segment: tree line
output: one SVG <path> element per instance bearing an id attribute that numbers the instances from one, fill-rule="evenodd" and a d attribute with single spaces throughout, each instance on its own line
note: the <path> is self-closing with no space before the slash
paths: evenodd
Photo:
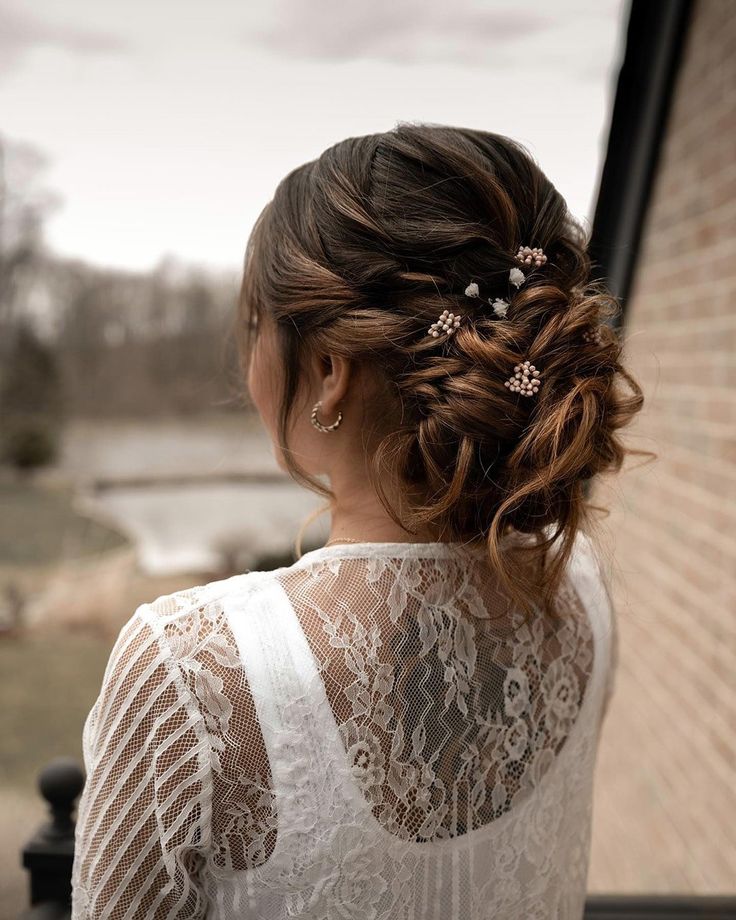
<path id="1" fill-rule="evenodd" d="M 43 223 L 59 200 L 38 185 L 45 159 L 34 147 L 0 137 L 0 443 L 5 461 L 32 466 L 51 458 L 60 427 L 73 417 L 101 418 L 203 413 L 215 410 L 241 409 L 248 399 L 239 372 L 232 333 L 239 282 L 238 274 L 213 273 L 166 258 L 148 273 L 95 267 L 79 259 L 64 259 L 51 252 L 43 239 Z"/>

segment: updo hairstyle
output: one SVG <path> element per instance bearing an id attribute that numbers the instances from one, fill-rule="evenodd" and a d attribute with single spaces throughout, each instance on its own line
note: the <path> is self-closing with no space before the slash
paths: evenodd
<path id="1" fill-rule="evenodd" d="M 620 470 L 627 452 L 617 434 L 643 406 L 643 391 L 621 363 L 622 346 L 616 327 L 621 307 L 601 282 L 592 281 L 586 234 L 569 212 L 564 199 L 521 144 L 497 133 L 439 125 L 400 123 L 391 131 L 345 139 L 285 176 L 259 217 L 248 241 L 237 319 L 241 370 L 244 376 L 259 318 L 268 314 L 278 329 L 285 381 L 279 416 L 279 438 L 293 479 L 329 498 L 332 491 L 301 469 L 287 449 L 292 413 L 311 411 L 300 398 L 301 373 L 306 355 L 334 353 L 375 370 L 379 377 L 380 397 L 365 402 L 365 428 L 375 435 L 369 454 L 371 481 L 392 519 L 411 532 L 426 524 L 448 541 L 482 541 L 509 594 L 527 615 L 540 608 L 554 618 L 557 590 L 578 529 L 591 524 L 586 485 L 598 474 Z M 543 382 L 534 398 L 524 398 L 503 383 L 524 358 L 542 370 Z M 519 246 L 543 247 L 548 262 L 531 272 L 518 290 L 508 284 Z M 429 337 L 426 330 L 446 308 L 464 319 L 451 336 Z M 392 508 L 383 487 L 388 477 L 398 477 L 407 499 L 401 509 Z M 506 317 L 498 317 L 487 302 L 497 297 L 510 301 Z M 478 281 L 481 297 L 472 300 L 464 293 L 470 280 Z M 519 534 L 511 552 L 505 536 Z"/>

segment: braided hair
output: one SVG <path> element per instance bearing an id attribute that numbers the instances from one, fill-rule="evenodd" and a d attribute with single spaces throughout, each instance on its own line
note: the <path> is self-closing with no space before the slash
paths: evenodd
<path id="1" fill-rule="evenodd" d="M 242 358 L 246 363 L 251 346 L 249 314 L 267 312 L 279 328 L 285 378 L 279 426 L 284 446 L 305 359 L 310 352 L 338 354 L 377 371 L 380 397 L 364 408 L 377 438 L 370 455 L 372 483 L 392 518 L 408 530 L 430 524 L 447 540 L 483 540 L 508 592 L 528 614 L 538 602 L 555 617 L 554 599 L 578 528 L 588 525 L 591 511 L 583 486 L 596 474 L 621 469 L 627 452 L 616 433 L 643 407 L 643 391 L 621 362 L 622 344 L 614 327 L 620 305 L 602 283 L 592 280 L 585 232 L 568 211 L 564 199 L 521 144 L 498 133 L 439 125 L 399 123 L 392 131 L 344 139 L 286 175 L 259 217 L 248 241 L 238 317 Z M 507 383 L 510 370 L 525 360 L 543 369 L 543 383 L 533 399 L 525 399 Z M 509 278 L 522 242 L 544 252 L 545 260 L 510 297 Z M 399 519 L 382 485 L 390 475 L 405 487 L 407 501 Z M 331 490 L 305 472 L 287 451 L 287 465 L 294 479 L 328 497 Z M 463 318 L 450 335 L 428 336 L 428 328 L 445 310 Z M 502 538 L 511 531 L 524 536 L 515 554 L 501 551 Z M 466 294 L 470 278 L 483 296 Z"/>

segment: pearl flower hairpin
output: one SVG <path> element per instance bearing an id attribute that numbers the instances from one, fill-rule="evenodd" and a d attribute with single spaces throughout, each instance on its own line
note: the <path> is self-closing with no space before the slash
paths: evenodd
<path id="1" fill-rule="evenodd" d="M 441 333 L 445 332 L 448 336 L 452 334 L 459 325 L 461 318 L 461 314 L 455 314 L 445 309 L 436 322 L 432 323 L 428 330 L 428 334 L 434 337 L 438 337 Z"/>
<path id="2" fill-rule="evenodd" d="M 516 261 L 523 265 L 534 265 L 534 267 L 539 268 L 547 262 L 547 257 L 541 247 L 530 247 L 525 245 L 519 247 L 515 257 Z M 524 283 L 526 277 L 520 269 L 516 268 L 511 268 L 509 275 L 509 281 L 518 288 Z"/>
<path id="3" fill-rule="evenodd" d="M 505 381 L 505 386 L 509 388 L 512 392 L 517 392 L 522 395 L 530 397 L 538 392 L 539 387 L 541 380 L 540 372 L 527 359 L 520 364 L 515 365 L 514 369 L 515 373 Z"/>
<path id="4" fill-rule="evenodd" d="M 541 247 L 520 246 L 518 251 L 515 257 L 517 261 L 523 264 L 530 265 L 534 263 L 536 268 L 540 267 L 547 262 L 547 257 L 544 253 Z"/>
<path id="5" fill-rule="evenodd" d="M 582 338 L 587 342 L 594 343 L 599 346 L 603 344 L 603 340 L 598 326 L 593 329 L 589 329 L 584 332 Z"/>

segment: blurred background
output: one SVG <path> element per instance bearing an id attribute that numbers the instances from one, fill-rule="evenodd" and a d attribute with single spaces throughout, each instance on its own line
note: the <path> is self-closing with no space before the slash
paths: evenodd
<path id="1" fill-rule="evenodd" d="M 97 694 L 109 651 L 121 626 L 139 604 L 180 588 L 292 561 L 295 533 L 321 501 L 283 477 L 255 414 L 242 398 L 232 328 L 244 248 L 253 222 L 284 174 L 344 137 L 390 129 L 399 120 L 463 125 L 508 134 L 526 145 L 592 236 L 597 265 L 623 303 L 627 362 L 644 387 L 647 403 L 630 436 L 632 446 L 658 452 L 657 464 L 629 468 L 615 481 L 594 484 L 594 499 L 609 507 L 610 560 L 621 642 L 617 687 L 604 731 L 597 772 L 590 891 L 733 893 L 736 877 L 736 292 L 736 5 L 728 0 L 518 3 L 495 0 L 322 3 L 164 0 L 101 4 L 90 0 L 0 0 L 0 899 L 0 919 L 16 917 L 29 900 L 20 850 L 45 814 L 35 781 L 41 766 L 59 754 L 81 759 L 81 726 Z M 308 527 L 304 548 L 321 545 L 327 533 L 325 516 Z"/>

